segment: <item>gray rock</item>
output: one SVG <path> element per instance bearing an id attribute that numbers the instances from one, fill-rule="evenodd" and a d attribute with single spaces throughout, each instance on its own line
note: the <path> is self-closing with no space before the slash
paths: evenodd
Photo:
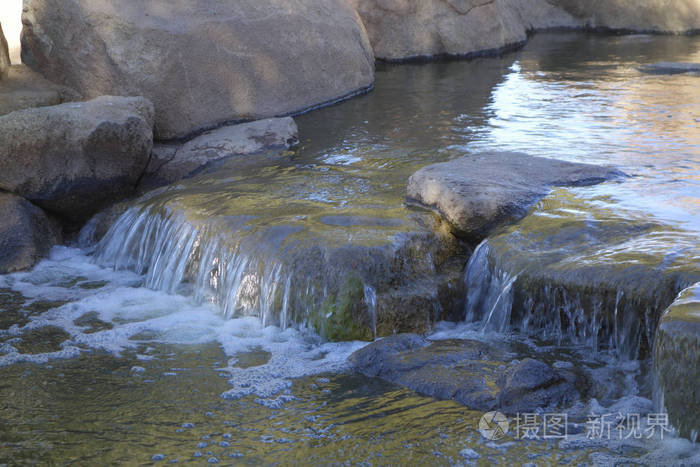
<path id="1" fill-rule="evenodd" d="M 5 37 L 2 29 L 2 25 L 0 23 L 0 80 L 2 80 L 7 76 L 11 62 L 10 60 L 8 43 Z"/>
<path id="2" fill-rule="evenodd" d="M 64 86 L 57 85 L 47 80 L 24 65 L 13 65 L 9 68 L 6 78 L 0 82 L 0 115 L 4 115 L 14 111 L 37 107 L 44 107 L 81 99 L 77 92 Z"/>
<path id="3" fill-rule="evenodd" d="M 672 74 L 693 73 L 697 74 L 700 73 L 700 63 L 680 62 L 661 62 L 657 63 L 642 66 L 641 70 L 648 73 L 657 74 Z"/>
<path id="4" fill-rule="evenodd" d="M 665 312 L 661 318 L 654 345 L 654 367 L 658 381 L 655 398 L 658 402 L 663 401 L 664 407 L 656 407 L 659 410 L 666 408 L 671 424 L 679 430 L 682 436 L 689 438 L 695 433 L 700 432 L 700 392 L 697 385 L 700 380 L 700 282 L 681 292 L 678 297 Z"/>
<path id="5" fill-rule="evenodd" d="M 152 145 L 153 106 L 144 98 L 127 98 L 104 96 L 88 102 L 72 103 L 13 112 L 0 118 L 0 189 L 15 193 L 70 221 L 82 221 L 107 204 L 133 192 L 139 178 L 146 166 Z"/>
<path id="6" fill-rule="evenodd" d="M 52 220 L 39 208 L 19 197 L 5 192 L 0 192 L 0 218 L 4 219 L 0 225 L 0 274 L 22 271 L 32 267 L 38 261 L 47 255 L 52 245 L 60 242 L 60 232 L 56 223 Z"/>
<path id="7" fill-rule="evenodd" d="M 37 67 L 44 75 L 70 86 L 89 98 L 107 94 L 144 96 L 154 103 L 156 110 L 156 137 L 161 140 L 181 137 L 228 122 L 266 118 L 294 113 L 350 96 L 370 88 L 374 78 L 373 54 L 363 26 L 357 14 L 345 0 L 161 0 L 127 4 L 114 0 L 26 0 L 23 14 L 23 61 Z"/>
<path id="8" fill-rule="evenodd" d="M 236 125 L 227 126 L 208 132 L 181 145 L 173 144 L 155 144 L 142 185 L 142 189 L 148 189 L 157 186 L 172 183 L 178 180 L 192 176 L 210 164 L 235 156 L 244 156 L 270 150 L 289 149 L 298 143 L 298 130 L 294 120 L 290 117 L 260 120 Z"/>
<path id="9" fill-rule="evenodd" d="M 553 186 L 579 186 L 597 184 L 624 174 L 612 168 L 530 156 L 522 153 L 494 152 L 466 156 L 447 162 L 430 165 L 421 169 L 409 178 L 407 192 L 408 199 L 437 210 L 450 224 L 457 235 L 476 240 L 483 239 L 497 227 L 515 222 L 525 216 L 530 206 L 547 194 Z"/>
<path id="10" fill-rule="evenodd" d="M 588 384 L 583 376 L 570 372 L 561 372 L 540 361 L 527 358 L 508 367 L 505 363 L 512 360 L 513 355 L 508 345 L 497 347 L 486 343 L 469 340 L 428 341 L 414 334 L 401 334 L 376 341 L 352 354 L 349 360 L 355 370 L 367 376 L 378 377 L 401 385 L 425 395 L 441 399 L 453 399 L 474 410 L 487 411 L 496 409 L 508 414 L 532 412 L 542 409 L 567 408 L 579 401 Z"/>

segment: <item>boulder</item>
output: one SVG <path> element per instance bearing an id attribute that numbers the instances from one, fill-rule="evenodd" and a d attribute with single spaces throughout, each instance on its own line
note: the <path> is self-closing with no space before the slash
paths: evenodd
<path id="1" fill-rule="evenodd" d="M 264 151 L 289 149 L 298 143 L 298 129 L 292 117 L 265 119 L 247 123 L 223 127 L 206 133 L 183 144 L 155 144 L 142 185 L 142 189 L 146 189 L 175 182 L 175 181 L 192 176 L 205 167 L 218 161 L 235 156 L 245 156 Z"/>
<path id="2" fill-rule="evenodd" d="M 657 378 L 656 399 L 663 402 L 663 407 L 657 407 L 661 410 L 665 408 L 668 413 L 671 424 L 679 430 L 682 436 L 690 438 L 700 432 L 700 392 L 697 387 L 700 380 L 700 282 L 681 292 L 676 300 L 670 305 L 661 318 L 655 340 L 654 357 L 654 365 Z"/>
<path id="3" fill-rule="evenodd" d="M 150 102 L 140 97 L 132 98 L 104 96 L 88 102 L 71 103 L 14 112 L 0 117 L 0 189 L 15 193 L 69 221 L 83 221 L 105 205 L 133 192 L 139 178 L 145 169 L 152 146 L 153 107 Z"/>
<path id="4" fill-rule="evenodd" d="M 647 73 L 656 74 L 667 74 L 671 75 L 676 74 L 691 73 L 700 74 L 700 63 L 678 62 L 660 62 L 658 63 L 650 64 L 642 66 L 641 70 Z"/>
<path id="5" fill-rule="evenodd" d="M 161 0 L 27 0 L 24 5 L 23 60 L 59 82 L 71 86 L 89 98 L 105 94 L 145 96 L 154 103 L 156 110 L 155 132 L 158 139 L 179 138 L 229 122 L 259 119 L 290 114 L 342 99 L 371 88 L 374 76 L 373 54 L 363 26 L 357 14 L 345 0 Z"/>
<path id="6" fill-rule="evenodd" d="M 33 70 L 24 65 L 13 65 L 8 70 L 6 78 L 0 82 L 0 115 L 4 115 L 15 111 L 29 108 L 50 106 L 70 101 L 80 100 L 80 95 L 72 89 L 52 83 Z"/>
<path id="7" fill-rule="evenodd" d="M 467 56 L 497 51 L 515 46 L 525 41 L 529 30 L 568 27 L 579 27 L 583 24 L 568 13 L 544 0 L 352 0 L 366 26 L 376 57 L 389 61 L 442 55 Z"/>
<path id="8" fill-rule="evenodd" d="M 42 210 L 21 197 L 5 192 L 0 192 L 0 217 L 4 220 L 0 224 L 0 274 L 12 273 L 30 268 L 38 261 L 47 255 L 52 245 L 60 242 L 60 232 L 55 222 L 48 217 Z"/>
<path id="9" fill-rule="evenodd" d="M 448 162 L 429 165 L 414 173 L 408 181 L 407 195 L 409 200 L 438 211 L 450 224 L 457 235 L 474 240 L 483 239 L 497 227 L 512 223 L 524 217 L 530 207 L 556 186 L 578 186 L 591 185 L 622 176 L 622 173 L 612 168 L 530 156 L 522 153 L 492 152 L 465 156 Z"/>
<path id="10" fill-rule="evenodd" d="M 582 21 L 589 28 L 614 30 L 628 32 L 686 33 L 700 30 L 700 3 L 695 0 L 675 0 L 671 2 L 664 0 L 546 0 L 550 3 L 564 10 Z"/>
<path id="11" fill-rule="evenodd" d="M 590 384 L 586 377 L 567 369 L 556 369 L 541 361 L 527 357 L 520 361 L 512 359 L 516 355 L 508 344 L 493 345 L 478 341 L 453 339 L 429 341 L 414 334 L 399 334 L 376 341 L 353 353 L 348 359 L 355 371 L 370 377 L 378 377 L 401 385 L 428 396 L 446 400 L 453 399 L 471 409 L 483 411 L 498 410 L 506 414 L 533 413 L 542 409 L 565 409 L 573 406 L 585 393 Z"/>
<path id="12" fill-rule="evenodd" d="M 2 26 L 0 23 L 0 80 L 4 79 L 7 76 L 11 62 L 10 63 L 9 49 L 7 41 L 5 38 L 2 28 Z"/>

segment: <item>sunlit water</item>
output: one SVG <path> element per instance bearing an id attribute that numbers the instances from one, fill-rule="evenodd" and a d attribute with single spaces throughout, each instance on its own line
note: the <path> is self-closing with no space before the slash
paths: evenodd
<path id="1" fill-rule="evenodd" d="M 644 463 L 697 458 L 697 452 L 685 441 L 594 444 L 504 440 L 487 443 L 475 429 L 480 415 L 452 402 L 437 402 L 386 383 L 348 374 L 346 358 L 364 343 L 323 343 L 306 325 L 304 310 L 292 312 L 280 302 L 290 316 L 222 312 L 221 302 L 202 299 L 208 291 L 189 288 L 178 277 L 160 281 L 133 273 L 134 262 L 114 271 L 116 256 L 103 255 L 97 266 L 87 252 L 72 248 L 59 248 L 32 272 L 0 277 L 0 463 L 146 464 L 169 461 L 231 464 L 288 463 L 431 464 L 589 464 L 617 458 L 646 456 Z M 295 152 L 244 169 L 225 166 L 173 187 L 135 206 L 180 209 L 192 226 L 213 225 L 248 251 L 286 268 L 287 241 L 377 247 L 394 244 L 397 235 L 430 231 L 430 215 L 404 205 L 406 178 L 423 165 L 485 150 L 515 150 L 548 157 L 616 165 L 633 177 L 623 182 L 563 191 L 622 216 L 652 218 L 674 232 L 632 247 L 640 250 L 697 252 L 700 220 L 700 77 L 692 75 L 648 75 L 637 70 L 641 64 L 659 61 L 700 61 L 700 37 L 537 35 L 523 50 L 497 59 L 379 67 L 373 93 L 298 118 L 301 144 Z M 598 368 L 607 359 L 560 341 L 554 350 L 541 341 L 542 352 L 568 352 L 572 361 Z M 621 370 L 625 380 L 618 397 L 638 394 L 648 397 L 638 364 Z M 479 337 L 477 326 L 440 324 L 433 338 Z M 478 460 L 459 454 L 466 447 L 478 451 Z M 377 301 L 372 287 L 365 290 L 366 302 Z M 507 337 L 486 333 L 480 337 L 492 341 Z"/>

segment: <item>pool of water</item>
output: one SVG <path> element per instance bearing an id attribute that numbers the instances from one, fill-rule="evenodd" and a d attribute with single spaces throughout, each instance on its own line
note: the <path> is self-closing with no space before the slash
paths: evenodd
<path id="1" fill-rule="evenodd" d="M 396 253 L 411 235 L 432 244 L 436 241 L 434 215 L 404 204 L 406 179 L 421 166 L 480 151 L 508 150 L 561 159 L 616 165 L 632 177 L 623 182 L 554 192 L 553 204 L 591 205 L 626 219 L 653 220 L 671 233 L 637 240 L 634 251 L 675 252 L 697 265 L 700 223 L 700 77 L 693 75 L 647 75 L 639 66 L 659 61 L 700 61 L 700 37 L 586 35 L 578 34 L 538 34 L 520 51 L 493 58 L 424 64 L 378 65 L 374 92 L 297 118 L 301 145 L 290 153 L 228 163 L 141 199 L 96 249 L 60 248 L 31 272 L 0 277 L 0 463 L 143 464 L 177 462 L 236 464 L 440 464 L 588 464 L 642 456 L 642 463 L 698 458 L 697 450 L 682 440 L 595 443 L 505 439 L 489 443 L 476 430 L 480 414 L 448 401 L 439 402 L 383 382 L 347 373 L 346 359 L 362 342 L 324 343 L 310 327 L 309 316 L 336 284 L 327 279 L 340 271 L 358 270 L 380 297 L 393 287 L 410 294 L 423 287 L 424 278 L 452 268 L 461 276 L 470 247 L 446 242 L 434 251 L 416 246 L 417 254 Z M 473 336 L 472 329 L 442 325 L 434 338 Z M 624 396 L 649 394 L 643 385 L 628 384 Z M 129 231 L 135 220 L 152 226 L 152 230 Z M 329 266 L 329 254 L 353 246 Z M 486 340 L 506 339 L 505 335 L 487 334 Z M 312 260 L 319 247 L 326 260 Z M 460 257 L 458 266 L 441 257 Z M 588 261 L 605 261 L 605 256 L 589 256 Z M 556 342 L 563 351 L 575 343 Z"/>

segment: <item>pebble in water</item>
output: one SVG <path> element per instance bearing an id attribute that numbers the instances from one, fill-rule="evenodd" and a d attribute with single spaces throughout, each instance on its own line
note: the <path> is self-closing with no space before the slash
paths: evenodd
<path id="1" fill-rule="evenodd" d="M 154 454 L 151 459 L 154 461 L 161 461 L 165 459 L 165 455 L 163 454 Z"/>
<path id="2" fill-rule="evenodd" d="M 470 448 L 465 448 L 459 452 L 460 456 L 461 456 L 466 459 L 479 459 L 481 456 L 474 450 Z"/>

